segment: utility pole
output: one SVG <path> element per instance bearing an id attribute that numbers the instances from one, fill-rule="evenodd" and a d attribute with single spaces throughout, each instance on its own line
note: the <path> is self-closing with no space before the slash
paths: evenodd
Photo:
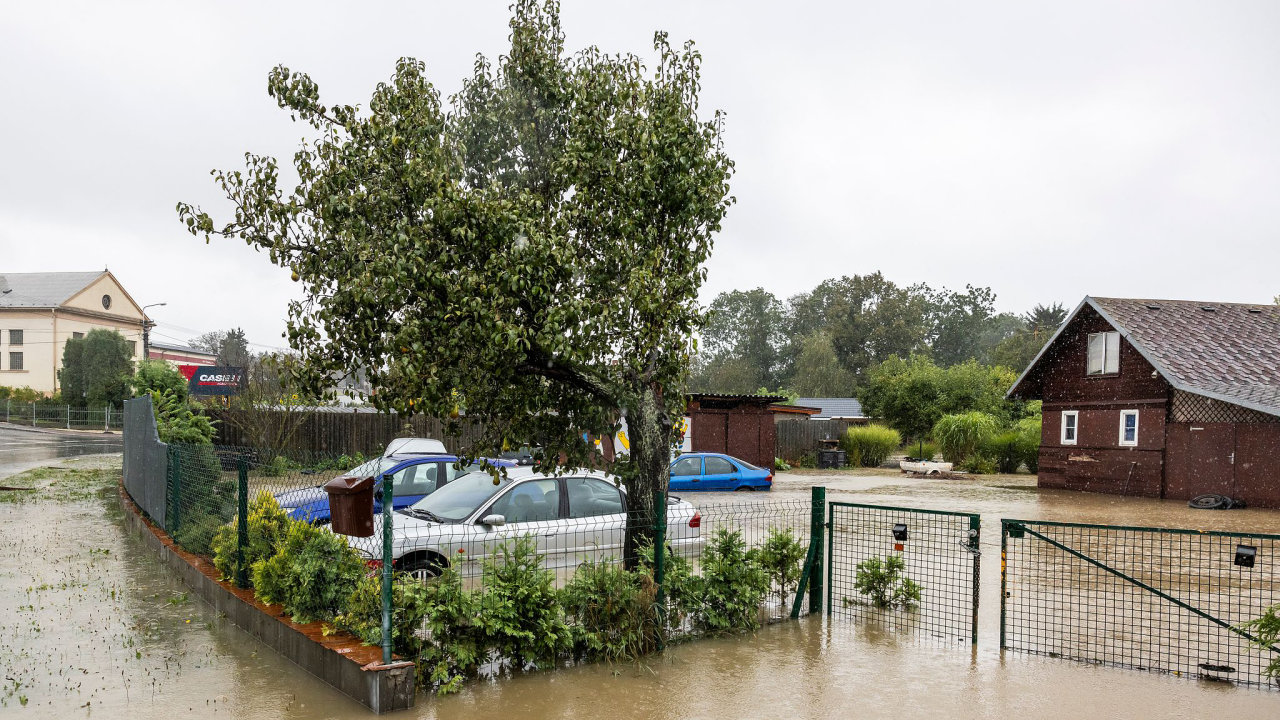
<path id="1" fill-rule="evenodd" d="M 143 344 L 143 349 L 142 360 L 149 360 L 149 329 L 155 325 L 146 315 L 145 310 L 150 307 L 164 306 L 168 304 L 163 302 L 147 305 L 142 308 L 143 320 L 142 334 Z"/>

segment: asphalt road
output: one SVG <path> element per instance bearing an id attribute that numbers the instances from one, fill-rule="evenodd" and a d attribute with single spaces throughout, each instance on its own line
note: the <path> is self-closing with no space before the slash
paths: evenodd
<path id="1" fill-rule="evenodd" d="M 29 428 L 0 423 L 0 479 L 40 466 L 52 460 L 71 457 L 105 454 L 118 454 L 123 452 L 122 435 L 118 430 L 108 434 L 98 431 L 69 431 Z"/>

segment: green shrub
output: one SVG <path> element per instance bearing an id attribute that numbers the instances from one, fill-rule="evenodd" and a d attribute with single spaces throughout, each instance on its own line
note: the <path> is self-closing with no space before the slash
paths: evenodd
<path id="1" fill-rule="evenodd" d="M 249 512 L 247 520 L 248 544 L 245 549 L 245 564 L 246 570 L 274 555 L 285 537 L 291 520 L 269 493 L 261 491 L 249 503 Z M 220 526 L 212 541 L 212 554 L 214 564 L 225 580 L 234 579 L 238 569 L 236 554 L 238 539 L 237 518 L 233 518 L 231 523 Z"/>
<path id="2" fill-rule="evenodd" d="M 485 644 L 485 632 L 479 619 L 480 605 L 478 594 L 463 589 L 461 578 L 453 568 L 443 568 L 440 575 L 425 583 L 426 627 L 429 636 L 418 658 L 419 676 L 440 695 L 458 691 L 464 679 L 475 674 L 480 665 L 488 661 L 489 654 Z"/>
<path id="3" fill-rule="evenodd" d="M 946 460 L 956 463 L 962 463 L 977 451 L 979 447 L 997 431 L 998 425 L 996 418 L 988 414 L 977 411 L 943 416 L 934 427 L 933 436 L 940 446 Z"/>
<path id="4" fill-rule="evenodd" d="M 664 576 L 666 607 L 666 631 L 677 630 L 683 626 L 686 618 L 692 618 L 702 606 L 697 583 L 699 579 L 695 577 L 689 560 L 683 556 L 675 554 L 668 545 L 664 554 Z M 646 544 L 639 549 L 640 570 L 653 577 L 655 573 L 653 568 L 654 554 L 652 545 Z"/>
<path id="5" fill-rule="evenodd" d="M 499 545 L 496 550 L 484 563 L 480 621 L 486 646 L 520 670 L 531 662 L 551 662 L 564 650 L 571 646 L 572 639 L 559 604 L 552 573 L 544 568 L 534 538 L 526 535 Z"/>
<path id="6" fill-rule="evenodd" d="M 799 582 L 807 552 L 807 548 L 805 544 L 796 539 L 791 528 L 772 528 L 758 552 L 758 559 L 768 579 L 770 587 L 776 593 L 779 605 L 786 611 L 786 601 Z"/>
<path id="7" fill-rule="evenodd" d="M 260 465 L 258 469 L 259 476 L 267 477 L 280 477 L 302 468 L 302 465 L 282 455 L 276 455 L 268 462 Z"/>
<path id="8" fill-rule="evenodd" d="M 791 469 L 791 466 L 785 461 L 781 458 L 775 457 L 774 465 L 777 471 L 787 471 Z"/>
<path id="9" fill-rule="evenodd" d="M 937 455 L 939 451 L 937 444 L 927 440 L 908 443 L 901 449 L 907 456 L 927 461 L 932 461 Z"/>
<path id="10" fill-rule="evenodd" d="M 363 560 L 341 537 L 303 522 L 291 521 L 284 539 L 273 556 L 252 565 L 254 587 L 258 597 L 268 603 L 280 603 L 296 622 L 330 621 L 343 609 L 342 605 L 349 598 L 365 571 Z"/>
<path id="11" fill-rule="evenodd" d="M 202 415 L 196 415 L 184 397 L 171 390 L 152 390 L 150 394 L 159 437 L 165 443 L 191 446 L 211 444 L 214 433 L 214 421 Z"/>
<path id="12" fill-rule="evenodd" d="M 904 575 L 905 563 L 901 555 L 892 555 L 884 559 L 872 558 L 859 563 L 856 568 L 855 589 L 870 599 L 871 604 L 882 609 L 900 608 L 911 610 L 919 606 L 922 587 Z M 846 605 L 851 602 L 850 598 L 845 598 Z"/>
<path id="13" fill-rule="evenodd" d="M 225 527 L 225 521 L 217 515 L 208 515 L 200 517 L 188 514 L 186 518 L 174 533 L 174 540 L 180 547 L 188 552 L 207 556 L 212 553 L 213 543 L 217 534 Z"/>
<path id="14" fill-rule="evenodd" d="M 655 603 L 657 587 L 651 575 L 644 571 L 629 571 L 619 564 L 607 561 L 586 563 L 580 566 L 571 580 L 560 593 L 561 602 L 571 629 L 574 653 L 579 658 L 600 658 L 610 661 L 635 659 L 657 650 L 661 636 L 657 607 Z"/>
<path id="15" fill-rule="evenodd" d="M 1029 472 L 1034 474 L 1038 472 L 1038 463 L 1042 432 L 1042 416 L 1038 415 L 1022 419 L 1014 426 L 1019 436 L 1019 450 Z"/>
<path id="16" fill-rule="evenodd" d="M 1241 624 L 1236 629 L 1249 633 L 1257 639 L 1251 642 L 1263 651 L 1270 650 L 1274 651 L 1274 647 L 1280 643 L 1280 604 L 1275 604 L 1266 609 L 1261 616 Z M 1272 677 L 1280 677 L 1280 656 L 1273 656 L 1263 673 Z"/>
<path id="17" fill-rule="evenodd" d="M 976 453 L 963 460 L 959 465 L 960 469 L 968 473 L 975 474 L 991 474 L 997 472 L 997 464 L 995 460 L 980 454 Z"/>
<path id="18" fill-rule="evenodd" d="M 863 467 L 878 467 L 901 445 L 901 437 L 898 431 L 877 424 L 850 427 L 841 439 L 841 446 L 849 454 L 850 458 L 857 457 L 859 465 Z"/>
<path id="19" fill-rule="evenodd" d="M 403 658 L 417 659 L 426 644 L 418 633 L 428 613 L 428 586 L 406 574 L 395 573 L 392 588 L 392 651 Z M 378 572 L 367 574 L 360 578 L 354 589 L 342 605 L 342 612 L 335 616 L 333 625 L 358 637 L 366 644 L 378 646 L 382 645 L 382 574 Z"/>
<path id="20" fill-rule="evenodd" d="M 794 460 L 793 466 L 805 469 L 809 469 L 816 468 L 817 464 L 817 457 L 815 451 L 807 451 Z"/>
<path id="21" fill-rule="evenodd" d="M 1001 473 L 1010 474 L 1015 473 L 1023 462 L 1024 452 L 1022 445 L 1022 436 L 1015 430 L 1002 432 L 987 439 L 980 448 L 978 454 L 983 459 L 991 462 L 996 470 Z"/>
<path id="22" fill-rule="evenodd" d="M 747 550 L 740 532 L 723 528 L 716 530 L 701 557 L 702 576 L 691 581 L 698 602 L 692 617 L 694 628 L 702 632 L 716 633 L 745 629 L 756 629 L 759 625 L 759 608 L 769 588 L 769 578 L 761 566 L 756 552 Z"/>

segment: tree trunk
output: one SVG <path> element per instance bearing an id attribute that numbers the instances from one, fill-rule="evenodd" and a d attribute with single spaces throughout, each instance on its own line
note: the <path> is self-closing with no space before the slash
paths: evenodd
<path id="1" fill-rule="evenodd" d="M 646 385 L 638 395 L 637 400 L 627 413 L 627 425 L 630 438 L 630 460 L 634 468 L 628 479 L 628 517 L 624 548 L 625 565 L 630 569 L 635 567 L 641 548 L 653 544 L 657 514 L 660 510 L 654 506 L 655 491 L 661 491 L 664 499 L 669 483 L 670 446 L 672 426 L 663 401 L 661 387 Z"/>

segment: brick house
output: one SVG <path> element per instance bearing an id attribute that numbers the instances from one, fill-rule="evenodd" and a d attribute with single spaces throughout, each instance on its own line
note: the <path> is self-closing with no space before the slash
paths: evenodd
<path id="1" fill-rule="evenodd" d="M 1280 507 L 1280 306 L 1205 302 L 1085 297 L 1011 388 L 1009 396 L 1043 401 L 1043 427 L 1037 484 L 1045 487 L 1185 500 L 1203 493 L 1223 494 L 1262 507 Z"/>

